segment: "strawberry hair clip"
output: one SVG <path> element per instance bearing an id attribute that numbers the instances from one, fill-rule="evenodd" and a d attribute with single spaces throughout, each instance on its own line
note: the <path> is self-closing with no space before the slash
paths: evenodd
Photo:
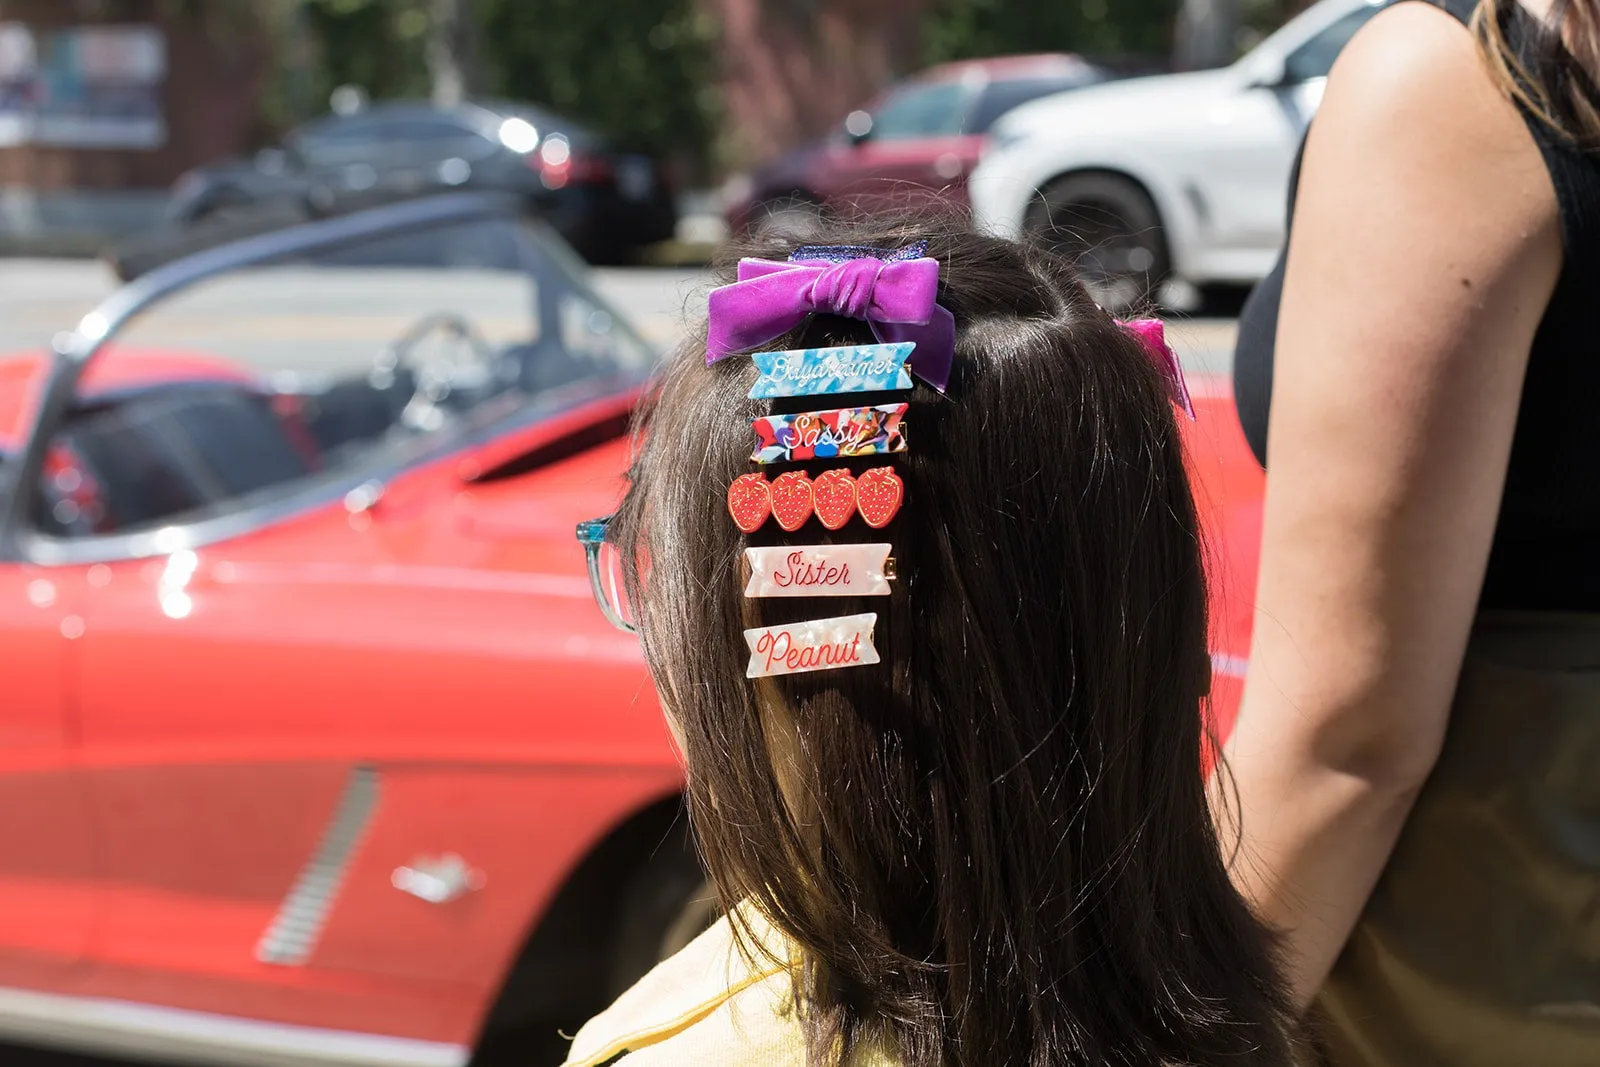
<path id="1" fill-rule="evenodd" d="M 802 471 L 784 472 L 769 482 L 764 472 L 744 474 L 733 481 L 728 490 L 728 510 L 736 525 L 746 534 L 756 532 L 772 517 L 785 532 L 796 532 L 814 516 L 827 530 L 841 530 L 856 514 L 873 530 L 887 526 L 901 509 L 905 486 L 893 467 L 883 466 L 855 475 L 845 468 L 829 469 L 813 478 Z"/>

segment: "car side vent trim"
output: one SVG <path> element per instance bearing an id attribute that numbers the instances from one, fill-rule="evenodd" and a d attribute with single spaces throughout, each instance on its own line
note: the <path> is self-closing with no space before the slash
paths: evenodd
<path id="1" fill-rule="evenodd" d="M 289 891 L 256 949 L 256 958 L 263 963 L 300 967 L 309 960 L 358 846 L 376 810 L 380 777 L 374 767 L 358 766 L 353 768 L 339 801 L 315 851 Z"/>

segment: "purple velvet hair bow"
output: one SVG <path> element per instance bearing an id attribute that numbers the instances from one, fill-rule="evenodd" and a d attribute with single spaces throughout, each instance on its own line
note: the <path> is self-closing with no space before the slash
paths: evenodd
<path id="1" fill-rule="evenodd" d="M 1165 339 L 1163 323 L 1157 319 L 1141 319 L 1129 321 L 1117 320 L 1118 324 L 1139 338 L 1154 363 L 1169 381 L 1174 403 L 1178 404 L 1191 420 L 1196 418 L 1195 411 L 1180 362 L 1175 352 Z"/>
<path id="2" fill-rule="evenodd" d="M 880 343 L 915 342 L 911 371 L 942 393 L 947 387 L 953 358 L 955 330 L 952 313 L 936 303 L 939 261 L 926 257 L 926 242 L 893 251 L 850 246 L 806 246 L 795 251 L 787 262 L 745 259 L 738 266 L 738 282 L 713 289 L 709 299 L 708 365 L 734 354 L 753 350 L 798 326 L 810 313 L 830 314 L 867 321 Z"/>

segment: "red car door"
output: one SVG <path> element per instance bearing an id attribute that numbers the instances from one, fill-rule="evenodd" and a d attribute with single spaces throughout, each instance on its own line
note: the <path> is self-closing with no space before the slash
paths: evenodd
<path id="1" fill-rule="evenodd" d="M 869 112 L 856 112 L 848 119 L 845 131 L 822 153 L 814 183 L 825 199 L 847 203 L 867 212 L 937 200 L 959 185 L 975 163 L 983 138 L 963 133 L 982 81 L 948 80 L 923 83 L 914 82 L 896 89 Z"/>
<path id="2" fill-rule="evenodd" d="M 98 893 L 84 782 L 77 764 L 77 736 L 73 701 L 78 649 L 83 627 L 79 603 L 83 577 L 82 570 L 0 563 L 0 985 L 63 991 L 75 982 L 87 951 Z"/>
<path id="3" fill-rule="evenodd" d="M 259 987 L 279 986 L 281 999 L 298 977 L 270 965 L 291 937 L 280 930 L 307 871 L 321 861 L 337 871 L 344 854 L 358 845 L 372 806 L 333 708 L 307 698 L 307 689 L 340 678 L 342 649 L 323 627 L 336 616 L 312 597 L 300 597 L 301 619 L 287 617 L 273 586 L 230 584 L 226 555 L 177 549 L 166 556 L 102 564 L 103 578 L 86 605 L 79 704 L 83 746 L 110 883 L 95 947 L 95 992 L 128 998 L 159 985 L 157 999 L 228 1015 L 261 998 Z M 344 993 L 335 983 L 323 991 L 331 1005 Z M 324 540 L 338 555 L 337 534 Z"/>

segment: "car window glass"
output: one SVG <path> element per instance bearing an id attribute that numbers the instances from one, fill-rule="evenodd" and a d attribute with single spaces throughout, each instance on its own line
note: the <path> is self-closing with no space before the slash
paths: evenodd
<path id="1" fill-rule="evenodd" d="M 1285 61 L 1285 80 L 1291 84 L 1326 77 L 1338 55 L 1353 36 L 1379 9 L 1376 5 L 1365 5 L 1340 19 L 1292 52 Z"/>
<path id="2" fill-rule="evenodd" d="M 442 141 L 473 136 L 473 132 L 458 124 L 442 118 L 420 118 L 389 120 L 381 126 L 381 136 L 386 139 L 418 141 Z"/>
<path id="3" fill-rule="evenodd" d="M 369 118 L 346 118 L 317 123 L 294 132 L 292 139 L 300 146 L 313 148 L 322 146 L 372 140 L 376 124 Z"/>
<path id="4" fill-rule="evenodd" d="M 87 534 L 138 526 L 291 480 L 315 470 L 316 454 L 309 442 L 288 434 L 269 393 L 234 385 L 198 385 L 136 394 L 74 414 L 71 429 L 57 440 L 47 464 L 43 525 L 62 534 Z"/>
<path id="5" fill-rule="evenodd" d="M 1089 78 L 1048 77 L 1017 79 L 991 82 L 987 85 L 980 97 L 966 126 L 966 132 L 978 134 L 986 133 L 1003 114 L 1024 103 L 1040 97 L 1088 83 Z"/>
<path id="6" fill-rule="evenodd" d="M 905 87 L 894 92 L 873 114 L 872 136 L 873 140 L 894 140 L 953 135 L 960 131 L 967 101 L 967 88 L 957 81 L 933 85 Z"/>
<path id="7" fill-rule="evenodd" d="M 371 119 L 355 118 L 326 121 L 295 132 L 287 141 L 288 147 L 304 161 L 313 165 L 323 165 L 335 162 L 363 158 L 372 151 L 378 137 L 376 124 Z"/>
<path id="8" fill-rule="evenodd" d="M 538 230 L 496 218 L 425 227 L 407 227 L 292 262 L 238 269 L 207 278 L 156 303 L 115 331 L 86 368 L 64 424 L 51 440 L 35 513 L 41 529 L 59 538 L 110 535 L 206 518 L 263 503 L 312 485 L 337 488 L 434 454 L 494 426 L 608 391 L 645 374 L 655 355 L 590 289 L 576 266 Z"/>

